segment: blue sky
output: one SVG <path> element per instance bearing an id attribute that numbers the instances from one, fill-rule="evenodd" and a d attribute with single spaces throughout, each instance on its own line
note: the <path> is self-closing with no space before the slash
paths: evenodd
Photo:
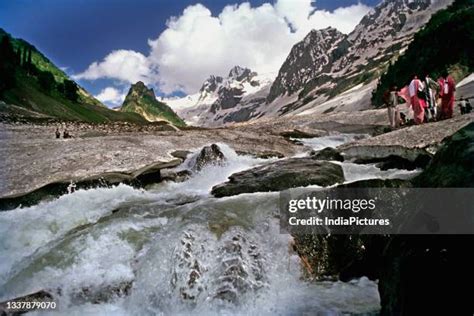
<path id="1" fill-rule="evenodd" d="M 182 90 L 188 93 L 197 86 L 198 81 L 211 73 L 206 73 L 192 81 L 186 82 L 182 88 L 175 88 L 179 83 L 180 78 L 189 77 L 183 70 L 180 74 L 171 72 L 172 81 L 163 84 L 158 82 L 166 74 L 170 75 L 170 70 L 165 71 L 166 67 L 170 68 L 174 65 L 164 65 L 149 53 L 154 49 L 155 53 L 173 54 L 173 51 L 163 51 L 166 42 L 162 40 L 153 48 L 148 44 L 148 39 L 156 40 L 167 28 L 166 22 L 173 16 L 181 17 L 184 9 L 197 3 L 202 3 L 201 12 L 205 9 L 209 10 L 213 18 L 218 16 L 227 5 L 240 4 L 245 1 L 233 0 L 204 1 L 174 0 L 77 0 L 73 1 L 55 0 L 0 0 L 0 26 L 15 37 L 23 38 L 33 44 L 60 67 L 67 67 L 68 74 L 77 74 L 85 71 L 94 62 L 98 62 L 101 67 L 101 62 L 107 55 L 116 50 L 135 51 L 142 60 L 140 54 L 151 60 L 145 64 L 160 70 L 160 75 L 141 74 L 144 78 L 150 78 L 148 83 L 157 89 L 167 92 Z M 128 84 L 123 75 L 108 74 L 108 75 L 95 74 L 95 79 L 81 79 L 79 83 L 96 96 L 104 87 L 114 87 L 119 90 L 124 90 Z M 331 11 L 341 7 L 346 7 L 360 3 L 367 6 L 374 6 L 379 0 L 344 0 L 340 1 L 318 0 L 312 4 L 315 9 Z M 223 72 L 232 61 L 226 61 L 217 66 L 198 68 L 190 76 L 196 76 L 197 71 Z M 250 0 L 250 8 L 257 8 L 266 3 L 276 6 L 276 1 Z M 188 60 L 190 56 L 182 55 L 183 60 Z M 237 10 L 231 14 L 242 16 Z M 183 16 L 182 25 L 186 22 Z M 243 58 L 240 62 L 247 63 Z M 259 20 L 259 15 L 254 16 Z M 296 3 L 300 0 L 292 0 Z"/>

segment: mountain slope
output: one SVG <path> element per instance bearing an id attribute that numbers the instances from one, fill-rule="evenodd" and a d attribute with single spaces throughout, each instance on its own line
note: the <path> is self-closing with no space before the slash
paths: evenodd
<path id="1" fill-rule="evenodd" d="M 303 108 L 314 108 L 341 93 L 361 84 L 366 85 L 378 78 L 392 60 L 396 60 L 404 51 L 413 38 L 414 34 L 427 22 L 433 13 L 447 6 L 453 0 L 439 0 L 432 2 L 428 0 L 411 1 L 407 0 L 385 0 L 367 14 L 349 35 L 342 37 L 332 37 L 333 42 L 336 42 L 336 47 L 330 47 L 330 53 L 324 54 L 326 60 L 330 60 L 323 68 L 318 54 L 311 56 L 308 52 L 316 50 L 325 45 L 325 40 L 311 41 L 309 45 L 303 45 L 304 41 L 295 45 L 279 73 L 279 78 L 286 78 L 289 74 L 301 71 L 299 67 L 303 59 L 312 58 L 305 64 L 313 64 L 313 68 L 310 72 L 311 76 L 305 77 L 288 87 L 277 80 L 272 84 L 272 91 L 278 91 L 268 96 L 269 108 L 277 108 L 276 115 L 282 115 Z M 331 109 L 337 111 L 341 107 L 337 106 Z M 282 99 L 290 101 L 281 102 Z"/>
<path id="2" fill-rule="evenodd" d="M 106 107 L 73 81 L 61 70 L 31 44 L 21 39 L 14 38 L 2 29 L 0 29 L 0 42 L 2 46 L 1 51 L 7 54 L 9 58 L 2 57 L 1 64 L 6 65 L 11 81 L 11 86 L 0 91 L 0 99 L 4 101 L 0 112 L 4 115 L 12 116 L 29 113 L 28 117 L 39 117 L 47 119 L 73 120 L 89 122 L 124 121 L 139 123 L 147 123 L 144 118 L 134 113 L 122 113 L 111 110 Z M 17 111 L 23 107 L 26 111 Z"/>
<path id="3" fill-rule="evenodd" d="M 157 100 L 153 90 L 146 87 L 146 85 L 140 81 L 132 85 L 120 109 L 120 112 L 127 113 L 135 113 L 139 114 L 149 121 L 153 122 L 156 121 L 166 121 L 180 127 L 185 126 L 184 121 L 166 104 Z"/>
<path id="4" fill-rule="evenodd" d="M 296 92 L 308 81 L 324 71 L 329 67 L 330 68 L 333 62 L 337 57 L 338 53 L 336 49 L 343 46 L 346 36 L 334 28 L 329 27 L 321 30 L 313 30 L 300 42 L 293 46 L 289 55 L 280 69 L 278 76 L 272 85 L 267 100 L 270 102 L 274 100 L 279 96 L 285 93 L 292 94 Z"/>
<path id="5" fill-rule="evenodd" d="M 424 74 L 430 74 L 432 78 L 438 78 L 446 67 L 450 67 L 450 74 L 457 74 L 462 77 L 474 71 L 474 0 L 457 0 L 449 7 L 436 13 L 426 25 L 424 29 L 417 33 L 413 41 L 409 46 L 404 55 L 397 60 L 394 64 L 390 66 L 385 74 L 381 76 L 379 84 L 373 94 L 372 101 L 373 104 L 381 104 L 383 93 L 393 81 L 400 86 L 407 84 L 416 71 L 420 77 Z"/>

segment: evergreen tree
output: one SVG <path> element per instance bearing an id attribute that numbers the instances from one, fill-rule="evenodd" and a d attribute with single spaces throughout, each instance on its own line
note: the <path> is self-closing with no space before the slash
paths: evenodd
<path id="1" fill-rule="evenodd" d="M 27 68 L 28 73 L 31 73 L 32 67 L 32 62 L 31 47 L 28 47 L 27 56 L 27 65 L 26 70 Z"/>
<path id="2" fill-rule="evenodd" d="M 0 98 L 5 91 L 14 87 L 16 83 L 15 77 L 16 63 L 16 55 L 10 40 L 9 36 L 4 35 L 1 39 L 0 44 Z"/>
<path id="3" fill-rule="evenodd" d="M 52 73 L 48 71 L 40 71 L 38 75 L 38 81 L 40 86 L 45 92 L 50 93 L 55 84 L 55 79 Z"/>
<path id="4" fill-rule="evenodd" d="M 68 99 L 74 102 L 76 102 L 77 101 L 79 96 L 78 93 L 78 88 L 75 82 L 70 80 L 65 80 L 64 83 L 64 96 Z"/>

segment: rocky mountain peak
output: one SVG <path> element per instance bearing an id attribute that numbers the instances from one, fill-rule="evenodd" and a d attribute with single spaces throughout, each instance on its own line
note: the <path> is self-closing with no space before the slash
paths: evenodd
<path id="1" fill-rule="evenodd" d="M 308 81 L 332 65 L 333 59 L 333 52 L 347 36 L 334 28 L 329 27 L 325 29 L 310 31 L 306 37 L 300 42 L 294 45 L 289 55 L 280 69 L 279 73 L 271 88 L 270 93 L 267 99 L 270 103 L 277 97 L 286 93 L 290 95 L 296 92 Z"/>
<path id="2" fill-rule="evenodd" d="M 131 85 L 131 86 L 127 95 L 127 99 L 129 97 L 138 98 L 136 97 L 148 96 L 153 99 L 156 99 L 154 91 L 152 88 L 148 88 L 142 81 L 138 81 L 137 83 Z"/>
<path id="3" fill-rule="evenodd" d="M 224 78 L 220 76 L 211 75 L 203 84 L 200 90 L 201 93 L 205 92 L 210 93 L 216 92 L 221 83 L 224 81 Z"/>
<path id="4" fill-rule="evenodd" d="M 244 68 L 239 66 L 234 66 L 230 71 L 228 77 L 228 79 L 240 81 L 242 81 L 251 77 L 251 75 L 255 74 L 248 68 Z"/>
<path id="5" fill-rule="evenodd" d="M 166 104 L 157 100 L 153 89 L 146 86 L 141 80 L 136 83 L 132 84 L 126 97 L 120 109 L 121 112 L 133 112 L 140 115 L 149 121 L 166 121 L 176 126 L 183 126 L 185 125 L 181 118 Z"/>

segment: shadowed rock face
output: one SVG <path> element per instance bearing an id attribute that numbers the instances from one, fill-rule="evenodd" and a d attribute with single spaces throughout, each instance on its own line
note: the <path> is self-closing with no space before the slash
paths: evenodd
<path id="1" fill-rule="evenodd" d="M 229 182 L 215 186 L 212 190 L 212 194 L 217 197 L 231 196 L 243 193 L 278 191 L 290 188 L 312 185 L 327 186 L 335 184 L 344 181 L 343 169 L 338 165 L 323 161 L 319 161 L 309 158 L 293 158 L 279 161 L 266 165 L 258 167 L 234 174 L 229 177 Z"/>

